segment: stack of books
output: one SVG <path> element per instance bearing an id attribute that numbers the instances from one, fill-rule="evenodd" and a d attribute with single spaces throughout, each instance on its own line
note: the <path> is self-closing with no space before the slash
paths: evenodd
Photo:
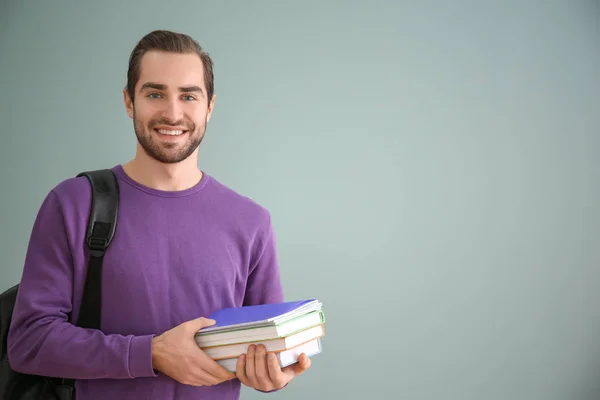
<path id="1" fill-rule="evenodd" d="M 202 329 L 195 334 L 195 341 L 204 352 L 229 371 L 235 372 L 238 358 L 241 354 L 247 354 L 248 348 L 251 344 L 263 344 L 268 352 L 274 352 L 277 356 L 279 363 L 282 368 L 297 362 L 299 357 L 303 353 L 310 357 L 322 352 L 321 339 L 325 334 L 325 318 L 321 302 L 315 299 L 221 309 L 209 316 L 216 324 Z"/>

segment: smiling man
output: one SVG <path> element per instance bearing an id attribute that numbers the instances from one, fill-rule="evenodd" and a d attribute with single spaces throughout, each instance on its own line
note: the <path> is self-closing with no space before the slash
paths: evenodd
<path id="1" fill-rule="evenodd" d="M 194 342 L 194 332 L 215 322 L 204 318 L 220 308 L 284 301 L 270 214 L 265 208 L 225 186 L 198 168 L 198 152 L 215 104 L 213 65 L 209 56 L 190 36 L 168 31 L 154 31 L 143 37 L 131 54 L 124 97 L 126 111 L 132 121 L 138 144 L 134 158 L 125 164 L 112 167 L 118 179 L 120 194 L 119 220 L 115 237 L 104 258 L 101 331 L 77 327 L 68 322 L 69 313 L 77 320 L 89 256 L 84 244 L 91 194 L 89 184 L 83 177 L 64 180 L 51 190 L 43 202 L 33 227 L 8 340 L 9 359 L 14 370 L 27 373 L 76 379 L 77 400 L 162 399 L 238 399 L 242 383 L 259 391 L 279 390 L 310 367 L 310 360 L 303 354 L 298 363 L 283 369 L 261 348 L 250 348 L 247 354 L 239 359 L 235 373 L 229 372 L 207 356 Z"/>

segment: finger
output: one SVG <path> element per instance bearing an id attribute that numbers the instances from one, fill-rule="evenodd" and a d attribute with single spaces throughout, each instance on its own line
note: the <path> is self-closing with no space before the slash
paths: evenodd
<path id="1" fill-rule="evenodd" d="M 226 380 L 218 374 L 213 372 L 206 362 L 202 358 L 202 354 L 200 357 L 196 358 L 194 363 L 190 366 L 189 370 L 193 373 L 196 381 L 203 384 L 203 385 L 210 386 L 218 384 Z"/>
<path id="2" fill-rule="evenodd" d="M 235 374 L 225 368 L 205 353 L 205 352 L 198 348 L 199 351 L 198 356 L 200 363 L 201 368 L 220 382 L 232 379 L 235 377 Z"/>
<path id="3" fill-rule="evenodd" d="M 311 361 L 309 357 L 303 352 L 299 357 L 297 362 L 284 368 L 282 371 L 287 375 L 293 377 L 298 376 L 305 372 L 311 365 Z"/>
<path id="4" fill-rule="evenodd" d="M 256 352 L 255 359 L 255 370 L 256 376 L 262 390 L 272 390 L 272 385 L 267 367 L 266 353 L 266 349 L 264 345 L 259 345 Z"/>
<path id="5" fill-rule="evenodd" d="M 191 333 L 195 334 L 195 333 L 203 328 L 211 326 L 215 324 L 216 322 L 215 320 L 206 318 L 205 317 L 201 317 L 185 322 L 184 324 L 189 333 Z"/>
<path id="6" fill-rule="evenodd" d="M 191 376 L 183 383 L 194 386 L 212 386 L 220 383 L 219 379 L 213 376 L 206 371 L 199 368 L 194 368 Z"/>
<path id="7" fill-rule="evenodd" d="M 206 367 L 211 374 L 212 375 L 224 381 L 229 380 L 235 378 L 235 374 L 224 367 L 215 361 L 211 359 L 209 364 Z"/>
<path id="8" fill-rule="evenodd" d="M 309 369 L 312 363 L 311 359 L 304 353 L 302 353 L 299 358 L 299 360 L 300 370 L 298 374 L 300 374 L 304 372 L 308 369 Z"/>
<path id="9" fill-rule="evenodd" d="M 246 359 L 246 375 L 251 385 L 249 386 L 256 388 L 259 386 L 259 383 L 256 376 L 255 369 L 255 346 L 251 344 L 248 348 Z"/>
<path id="10" fill-rule="evenodd" d="M 284 386 L 289 381 L 286 377 L 282 370 L 277 357 L 275 353 L 269 353 L 267 358 L 267 363 L 270 379 L 274 387 L 278 389 Z"/>
<path id="11" fill-rule="evenodd" d="M 251 383 L 246 374 L 246 356 L 247 355 L 243 354 L 238 357 L 238 360 L 236 366 L 236 375 L 239 380 L 245 385 L 249 387 L 252 387 Z"/>

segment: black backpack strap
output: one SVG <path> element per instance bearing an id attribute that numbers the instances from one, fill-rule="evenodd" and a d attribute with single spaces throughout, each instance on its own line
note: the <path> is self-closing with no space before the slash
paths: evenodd
<path id="1" fill-rule="evenodd" d="M 101 329 L 101 292 L 102 266 L 105 252 L 112 240 L 115 232 L 118 216 L 119 194 L 119 188 L 116 176 L 112 170 L 107 169 L 98 170 L 79 173 L 76 177 L 86 177 L 91 185 L 92 195 L 85 242 L 90 251 L 90 256 L 82 300 L 77 325 L 84 328 Z M 61 379 L 54 389 L 56 396 L 59 400 L 75 400 L 75 379 Z"/>
<path id="2" fill-rule="evenodd" d="M 90 250 L 90 256 L 83 296 L 77 325 L 86 328 L 100 329 L 101 321 L 101 294 L 102 264 L 105 252 L 113 238 L 117 222 L 119 198 L 119 188 L 116 176 L 112 170 L 108 169 L 83 172 L 76 177 L 86 177 L 90 183 L 92 191 L 92 199 L 85 242 Z"/>

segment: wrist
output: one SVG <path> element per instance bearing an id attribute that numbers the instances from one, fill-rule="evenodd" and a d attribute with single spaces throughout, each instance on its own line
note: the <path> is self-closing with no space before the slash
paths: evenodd
<path id="1" fill-rule="evenodd" d="M 160 371 L 160 365 L 162 357 L 163 351 L 162 340 L 161 336 L 157 336 L 152 339 L 151 352 L 152 364 L 152 368 L 156 371 Z"/>

